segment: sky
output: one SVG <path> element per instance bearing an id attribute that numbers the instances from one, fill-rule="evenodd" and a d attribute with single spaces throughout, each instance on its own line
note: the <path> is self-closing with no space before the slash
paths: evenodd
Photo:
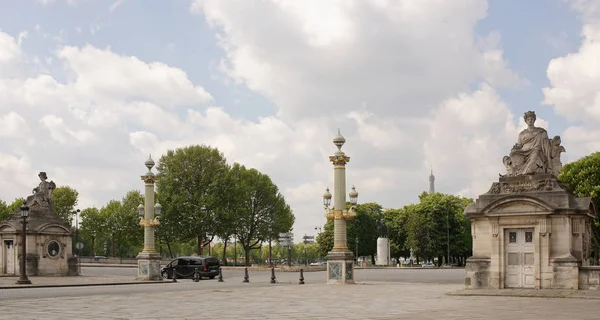
<path id="1" fill-rule="evenodd" d="M 285 197 L 296 217 L 293 231 L 298 242 L 304 234 L 311 235 L 326 222 L 321 197 L 327 186 L 333 186 L 333 166 L 327 158 L 337 150 L 332 141 L 338 129 L 347 141 L 342 149 L 351 158 L 347 166 L 347 191 L 355 184 L 359 203 L 376 202 L 389 209 L 418 202 L 418 194 L 427 190 L 430 170 L 435 174 L 436 191 L 473 198 L 485 192 L 504 170 L 502 162 L 524 127 L 523 112 L 533 110 L 538 116 L 536 125 L 546 128 L 550 137 L 560 135 L 567 152 L 562 155 L 563 163 L 574 161 L 600 149 L 600 0 L 260 0 L 0 0 L 0 184 L 0 199 L 9 203 L 18 197 L 26 197 L 38 183 L 37 172 L 44 171 L 59 186 L 68 185 L 79 191 L 79 208 L 101 207 L 113 199 L 120 199 L 130 190 L 143 190 L 144 163 L 150 153 L 157 162 L 165 151 L 201 143 L 219 149 L 230 164 L 236 162 L 268 174 Z"/>

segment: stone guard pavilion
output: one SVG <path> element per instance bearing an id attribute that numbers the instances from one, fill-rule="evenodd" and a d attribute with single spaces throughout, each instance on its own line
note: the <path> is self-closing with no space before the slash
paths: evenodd
<path id="1" fill-rule="evenodd" d="M 600 267 L 590 267 L 592 232 L 591 228 L 596 212 L 591 198 L 576 198 L 556 177 L 561 170 L 560 153 L 566 151 L 560 144 L 560 136 L 549 139 L 544 128 L 533 127 L 536 117 L 534 112 L 530 111 L 523 116 L 529 127 L 521 132 L 517 143 L 503 160 L 507 172 L 491 185 L 491 189 L 465 208 L 465 214 L 471 221 L 473 248 L 473 256 L 467 260 L 465 283 L 466 289 L 493 288 L 526 288 L 547 289 L 552 288 L 577 289 L 600 288 Z"/>

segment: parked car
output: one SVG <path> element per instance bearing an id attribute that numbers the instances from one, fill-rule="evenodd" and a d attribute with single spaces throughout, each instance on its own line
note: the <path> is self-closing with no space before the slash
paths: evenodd
<path id="1" fill-rule="evenodd" d="M 199 272 L 200 278 L 206 277 L 212 279 L 214 279 L 219 273 L 220 264 L 218 259 L 215 257 L 191 256 L 179 257 L 174 259 L 161 269 L 161 276 L 165 279 L 173 279 L 173 270 L 176 274 L 178 279 L 193 279 L 194 277 L 195 269 L 197 268 Z"/>

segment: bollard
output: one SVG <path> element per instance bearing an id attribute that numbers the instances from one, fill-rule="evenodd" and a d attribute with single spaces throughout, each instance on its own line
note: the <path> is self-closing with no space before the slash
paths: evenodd
<path id="1" fill-rule="evenodd" d="M 247 267 L 244 269 L 245 271 L 243 283 L 247 283 L 249 282 L 249 278 L 248 271 Z"/>
<path id="2" fill-rule="evenodd" d="M 199 272 L 198 268 L 195 268 L 194 271 L 194 277 L 193 281 L 195 282 L 199 282 L 200 278 Z"/>
<path id="3" fill-rule="evenodd" d="M 173 267 L 172 270 L 172 282 L 177 282 L 177 276 L 175 267 Z"/>
<path id="4" fill-rule="evenodd" d="M 219 271 L 218 282 L 224 282 L 222 274 L 222 271 L 220 267 L 219 266 Z"/>
<path id="5" fill-rule="evenodd" d="M 270 283 L 274 284 L 275 282 L 276 284 L 276 280 L 274 268 L 273 266 L 271 269 L 271 279 Z"/>
<path id="6" fill-rule="evenodd" d="M 304 284 L 303 269 L 300 269 L 300 274 L 299 283 L 300 285 Z"/>

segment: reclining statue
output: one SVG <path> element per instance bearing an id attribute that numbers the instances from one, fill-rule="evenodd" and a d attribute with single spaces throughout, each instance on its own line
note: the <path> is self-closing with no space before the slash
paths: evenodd
<path id="1" fill-rule="evenodd" d="M 46 172 L 40 172 L 38 175 L 41 181 L 38 186 L 32 190 L 33 194 L 27 197 L 26 201 L 26 205 L 30 208 L 34 208 L 38 207 L 45 208 L 52 208 L 52 193 L 56 186 L 53 181 L 48 182 Z"/>
<path id="2" fill-rule="evenodd" d="M 528 127 L 519 133 L 518 140 L 512 149 L 509 155 L 503 158 L 503 163 L 507 169 L 506 176 L 527 175 L 543 173 L 548 173 L 558 175 L 562 167 L 560 160 L 560 153 L 565 152 L 565 148 L 560 145 L 561 141 L 559 136 L 555 136 L 553 139 L 549 139 L 546 130 L 542 128 L 533 126 L 536 120 L 536 115 L 534 111 L 529 111 L 524 114 L 524 119 Z"/>

